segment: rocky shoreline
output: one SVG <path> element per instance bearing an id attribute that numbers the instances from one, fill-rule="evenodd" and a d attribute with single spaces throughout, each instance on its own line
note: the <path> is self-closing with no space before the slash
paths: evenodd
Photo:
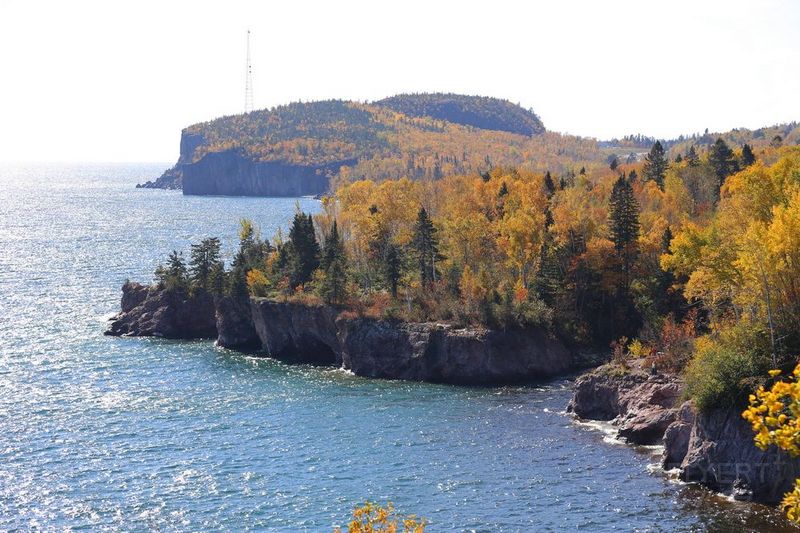
<path id="1" fill-rule="evenodd" d="M 459 328 L 449 324 L 393 322 L 355 316 L 330 306 L 255 298 L 239 300 L 200 293 L 191 296 L 172 293 L 157 287 L 125 282 L 120 313 L 113 318 L 106 334 L 116 336 L 153 336 L 179 339 L 214 338 L 219 346 L 260 354 L 289 363 L 301 363 L 342 368 L 364 377 L 470 385 L 492 385 L 540 381 L 579 370 L 587 363 L 553 336 L 539 328 L 501 331 L 475 327 Z M 577 378 L 568 411 L 581 420 L 609 421 L 617 430 L 617 437 L 633 445 L 663 445 L 662 467 L 666 470 L 677 470 L 681 481 L 700 484 L 739 500 L 776 504 L 800 476 L 800 461 L 774 448 L 764 452 L 754 446 L 752 432 L 736 408 L 699 412 L 690 401 L 683 401 L 684 384 L 678 376 L 648 372 L 606 364 Z"/>
<path id="2" fill-rule="evenodd" d="M 217 344 L 227 348 L 258 351 L 264 355 L 286 362 L 340 367 L 364 377 L 421 381 L 467 385 L 492 385 L 539 381 L 568 373 L 583 366 L 583 361 L 554 336 L 540 328 L 497 330 L 473 327 L 462 328 L 435 322 L 406 323 L 354 316 L 327 305 L 311 305 L 260 298 L 239 301 L 226 297 L 215 297 L 202 292 L 193 296 L 177 295 L 156 287 L 129 282 L 123 286 L 122 312 L 114 317 L 106 334 L 117 336 L 154 336 L 179 339 L 198 338 L 216 339 Z"/>
<path id="3" fill-rule="evenodd" d="M 714 409 L 708 412 L 699 412 L 691 401 L 683 401 L 683 383 L 678 377 L 665 374 L 652 375 L 641 371 L 625 369 L 608 364 L 583 375 L 576 380 L 574 397 L 567 410 L 580 419 L 610 421 L 617 429 L 617 437 L 633 445 L 663 444 L 662 467 L 666 470 L 677 470 L 679 480 L 702 485 L 740 501 L 751 501 L 768 504 L 777 504 L 800 476 L 800 460 L 774 448 L 762 451 L 754 446 L 752 429 L 741 417 L 741 408 Z"/>

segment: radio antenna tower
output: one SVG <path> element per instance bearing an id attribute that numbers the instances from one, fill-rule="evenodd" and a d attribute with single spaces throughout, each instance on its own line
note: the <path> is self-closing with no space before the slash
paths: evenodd
<path id="1" fill-rule="evenodd" d="M 244 108 L 245 113 L 253 112 L 253 95 L 252 72 L 250 44 L 250 31 L 248 28 L 247 35 L 246 69 L 245 101 Z"/>

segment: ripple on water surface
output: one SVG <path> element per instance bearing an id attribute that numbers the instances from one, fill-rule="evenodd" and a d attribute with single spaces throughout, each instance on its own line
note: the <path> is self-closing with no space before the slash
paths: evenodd
<path id="1" fill-rule="evenodd" d="M 221 236 L 230 261 L 239 217 L 253 218 L 268 237 L 287 224 L 298 202 L 303 210 L 316 210 L 318 203 L 310 199 L 219 198 L 185 197 L 178 192 L 134 189 L 132 185 L 158 175 L 167 165 L 0 167 L 0 480 L 0 529 L 104 529 L 329 531 L 332 524 L 345 524 L 350 509 L 363 499 L 393 500 L 400 509 L 429 517 L 432 531 L 603 531 L 777 530 L 786 527 L 776 513 L 761 507 L 737 504 L 673 482 L 649 468 L 653 452 L 603 444 L 603 433 L 573 424 L 563 411 L 569 397 L 567 380 L 541 386 L 486 389 L 365 380 L 337 370 L 284 365 L 213 347 L 213 343 L 102 337 L 103 320 L 119 306 L 119 287 L 126 278 L 147 280 L 165 253 L 211 235 Z"/>

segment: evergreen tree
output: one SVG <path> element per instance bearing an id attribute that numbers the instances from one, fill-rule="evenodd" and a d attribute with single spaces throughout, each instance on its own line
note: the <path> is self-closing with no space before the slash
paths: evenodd
<path id="1" fill-rule="evenodd" d="M 384 263 L 384 273 L 393 298 L 397 298 L 399 281 L 402 275 L 402 264 L 398 247 L 393 243 L 389 243 L 386 248 Z"/>
<path id="2" fill-rule="evenodd" d="M 738 170 L 733 152 L 723 139 L 718 138 L 710 150 L 708 160 L 718 180 L 718 185 L 721 187 L 727 177 Z"/>
<path id="3" fill-rule="evenodd" d="M 294 289 L 310 281 L 313 273 L 319 266 L 320 247 L 317 241 L 313 225 L 313 220 L 311 216 L 299 212 L 295 214 L 289 236 L 289 242 L 286 243 L 288 258 L 289 282 L 290 287 Z"/>
<path id="4" fill-rule="evenodd" d="M 320 262 L 320 269 L 325 273 L 319 290 L 320 294 L 327 303 L 335 304 L 343 302 L 346 293 L 347 275 L 347 261 L 343 242 L 339 234 L 336 221 L 334 221 L 330 233 L 325 239 L 322 251 L 322 256 Z"/>
<path id="5" fill-rule="evenodd" d="M 546 192 L 548 197 L 551 197 L 556 191 L 556 186 L 552 178 L 550 171 L 547 171 L 544 177 L 544 184 Z"/>
<path id="6" fill-rule="evenodd" d="M 685 158 L 689 167 L 695 167 L 699 166 L 700 162 L 699 157 L 697 153 L 694 145 L 691 145 L 686 153 Z"/>
<path id="7" fill-rule="evenodd" d="M 191 245 L 191 254 L 189 266 L 190 279 L 194 287 L 206 290 L 210 290 L 210 282 L 212 273 L 220 262 L 220 252 L 221 244 L 219 239 L 215 237 L 203 239 L 199 244 Z"/>
<path id="8" fill-rule="evenodd" d="M 683 158 L 681 154 L 678 154 L 675 158 L 675 162 L 676 164 L 680 164 L 683 160 Z"/>
<path id="9" fill-rule="evenodd" d="M 241 219 L 240 224 L 239 239 L 240 237 L 239 248 L 231 264 L 231 271 L 227 280 L 228 284 L 227 291 L 229 295 L 238 298 L 246 298 L 248 294 L 247 287 L 247 275 L 250 270 L 263 268 L 264 261 L 271 248 L 268 242 L 261 240 L 252 222 L 247 219 Z M 215 283 L 222 283 L 221 280 Z"/>
<path id="10" fill-rule="evenodd" d="M 424 286 L 436 281 L 436 262 L 443 257 L 439 254 L 437 232 L 424 207 L 421 207 L 418 216 L 411 245 L 416 255 L 418 263 L 421 283 Z"/>
<path id="11" fill-rule="evenodd" d="M 756 162 L 756 158 L 751 146 L 749 144 L 745 143 L 742 148 L 742 167 L 746 168 L 750 166 Z"/>
<path id="12" fill-rule="evenodd" d="M 669 164 L 660 141 L 656 141 L 649 153 L 645 158 L 645 162 L 643 168 L 643 173 L 646 180 L 654 180 L 659 187 L 663 191 L 665 174 Z"/>
<path id="13" fill-rule="evenodd" d="M 612 171 L 614 171 L 618 168 L 619 164 L 619 160 L 616 156 L 612 156 L 610 160 L 609 167 Z"/>
<path id="14" fill-rule="evenodd" d="M 155 274 L 158 284 L 167 290 L 173 292 L 185 291 L 188 287 L 189 281 L 187 268 L 181 253 L 174 251 L 169 256 L 166 265 L 161 265 L 156 269 Z"/>
<path id="15" fill-rule="evenodd" d="M 623 275 L 623 284 L 621 288 L 626 294 L 630 284 L 630 276 L 633 264 L 638 251 L 637 241 L 640 229 L 639 220 L 639 206 L 630 183 L 621 174 L 613 187 L 609 203 L 609 222 L 611 235 Z"/>

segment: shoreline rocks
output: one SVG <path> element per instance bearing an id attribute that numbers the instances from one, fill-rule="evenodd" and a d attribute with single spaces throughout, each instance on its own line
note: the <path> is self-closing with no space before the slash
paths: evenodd
<path id="1" fill-rule="evenodd" d="M 216 337 L 215 299 L 209 294 L 204 292 L 192 296 L 179 292 L 173 292 L 153 286 L 149 286 L 127 281 L 122 288 L 121 312 L 113 318 L 106 335 L 117 336 L 150 336 L 174 339 L 195 339 Z"/>
<path id="2" fill-rule="evenodd" d="M 666 470 L 678 469 L 681 481 L 700 484 L 714 491 L 730 495 L 737 500 L 777 504 L 800 476 L 800 461 L 773 447 L 764 452 L 754 446 L 752 430 L 736 408 L 717 409 L 700 413 L 690 401 L 680 402 L 683 395 L 683 383 L 678 377 L 665 374 L 649 375 L 639 371 L 625 371 L 611 365 L 605 365 L 578 378 L 575 383 L 575 394 L 567 410 L 580 418 L 611 421 L 618 429 L 617 436 L 632 444 L 664 444 L 662 467 Z"/>
<path id="3" fill-rule="evenodd" d="M 285 302 L 262 298 L 239 300 L 224 296 L 214 298 L 204 292 L 191 297 L 128 281 L 123 287 L 122 312 L 113 319 L 106 335 L 153 336 L 180 339 L 215 338 L 219 346 L 246 351 L 260 351 L 265 355 L 285 362 L 340 367 L 364 377 L 472 385 L 492 385 L 533 382 L 565 374 L 583 366 L 582 362 L 559 340 L 540 327 L 504 331 L 473 327 L 462 328 L 440 323 L 406 323 L 351 316 L 332 306 Z"/>

